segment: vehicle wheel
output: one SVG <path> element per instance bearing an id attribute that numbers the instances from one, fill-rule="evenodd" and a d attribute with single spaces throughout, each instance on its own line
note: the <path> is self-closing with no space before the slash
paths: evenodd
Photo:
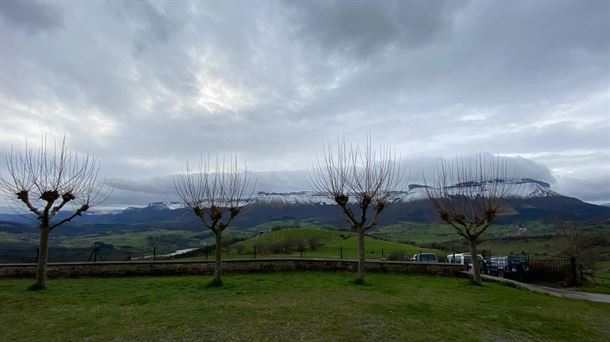
<path id="1" fill-rule="evenodd" d="M 498 273 L 498 277 L 503 278 L 504 278 L 504 272 L 503 270 L 499 270 Z"/>

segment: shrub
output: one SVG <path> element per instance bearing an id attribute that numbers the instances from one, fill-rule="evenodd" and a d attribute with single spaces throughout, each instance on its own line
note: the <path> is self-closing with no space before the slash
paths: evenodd
<path id="1" fill-rule="evenodd" d="M 298 251 L 305 247 L 305 240 L 293 237 L 289 237 L 279 241 L 257 246 L 257 251 L 262 254 L 270 254 L 291 253 L 295 251 Z"/>
<path id="2" fill-rule="evenodd" d="M 402 261 L 406 260 L 404 251 L 400 250 L 396 251 L 393 251 L 390 253 L 389 260 L 396 261 Z"/>
<path id="3" fill-rule="evenodd" d="M 240 243 L 237 243 L 235 246 L 237 253 L 241 255 L 242 253 L 243 255 L 246 249 L 244 245 Z"/>
<path id="4" fill-rule="evenodd" d="M 310 250 L 313 251 L 317 250 L 318 248 L 322 246 L 321 240 L 320 239 L 316 237 L 313 237 L 308 240 L 308 245 Z"/>

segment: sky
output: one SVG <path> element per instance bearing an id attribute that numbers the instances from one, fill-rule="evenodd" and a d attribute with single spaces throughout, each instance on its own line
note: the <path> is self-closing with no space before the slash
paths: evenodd
<path id="1" fill-rule="evenodd" d="M 262 178 L 262 190 L 300 190 L 307 185 L 302 176 L 321 149 L 324 139 L 343 137 L 356 142 L 370 136 L 374 143 L 391 145 L 407 164 L 418 168 L 440 158 L 484 152 L 507 157 L 523 167 L 523 176 L 548 181 L 554 190 L 592 202 L 610 202 L 610 1 L 370 1 L 290 1 L 194 2 L 98 1 L 44 2 L 0 1 L 0 150 L 37 142 L 44 133 L 53 139 L 67 135 L 72 150 L 96 155 L 102 163 L 102 173 L 116 190 L 108 205 L 144 203 L 155 198 L 166 199 L 169 179 L 188 160 L 198 159 L 201 154 L 236 153 Z"/>

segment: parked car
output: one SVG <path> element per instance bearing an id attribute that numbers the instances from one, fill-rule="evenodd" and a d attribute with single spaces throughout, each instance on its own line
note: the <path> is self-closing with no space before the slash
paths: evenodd
<path id="1" fill-rule="evenodd" d="M 488 271 L 489 274 L 501 277 L 510 276 L 521 274 L 530 270 L 527 260 L 524 256 L 515 256 L 511 255 L 509 256 L 495 256 L 491 257 L 489 264 Z"/>
<path id="2" fill-rule="evenodd" d="M 438 260 L 436 254 L 432 253 L 418 253 L 413 256 L 410 260 L 411 261 L 426 263 L 438 263 Z"/>
<path id="3" fill-rule="evenodd" d="M 458 264 L 467 265 L 468 269 L 472 268 L 472 259 L 470 253 L 459 253 L 447 255 L 447 263 L 454 263 Z M 486 273 L 487 269 L 487 263 L 483 256 L 479 254 L 478 257 L 479 257 L 480 269 L 482 272 Z"/>

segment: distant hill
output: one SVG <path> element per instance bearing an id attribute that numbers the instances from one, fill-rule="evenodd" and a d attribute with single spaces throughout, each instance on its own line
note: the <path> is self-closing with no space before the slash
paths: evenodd
<path id="1" fill-rule="evenodd" d="M 547 183 L 529 179 L 510 180 L 519 189 L 518 196 L 506 201 L 506 214 L 498 217 L 496 223 L 514 223 L 530 220 L 548 221 L 567 220 L 590 223 L 603 222 L 610 222 L 610 207 L 590 204 L 574 198 L 564 196 L 550 189 Z M 188 210 L 177 203 L 156 202 L 141 208 L 128 208 L 122 211 L 89 213 L 60 228 L 63 234 L 77 234 L 103 232 L 114 230 L 146 231 L 152 229 L 201 230 L 201 222 Z M 234 221 L 234 227 L 244 229 L 275 220 L 305 220 L 312 219 L 326 225 L 341 227 L 346 225 L 344 218 L 339 209 L 330 199 L 314 192 L 304 191 L 300 192 L 278 193 L 260 192 Z M 437 222 L 437 217 L 425 195 L 425 187 L 418 185 L 410 185 L 410 191 L 395 194 L 403 199 L 391 206 L 380 216 L 379 225 L 385 225 L 403 221 L 426 223 Z M 32 231 L 35 221 L 28 215 L 19 215 L 1 214 L 0 219 L 0 231 L 15 232 Z M 454 187 L 473 185 L 471 184 L 459 184 Z"/>

